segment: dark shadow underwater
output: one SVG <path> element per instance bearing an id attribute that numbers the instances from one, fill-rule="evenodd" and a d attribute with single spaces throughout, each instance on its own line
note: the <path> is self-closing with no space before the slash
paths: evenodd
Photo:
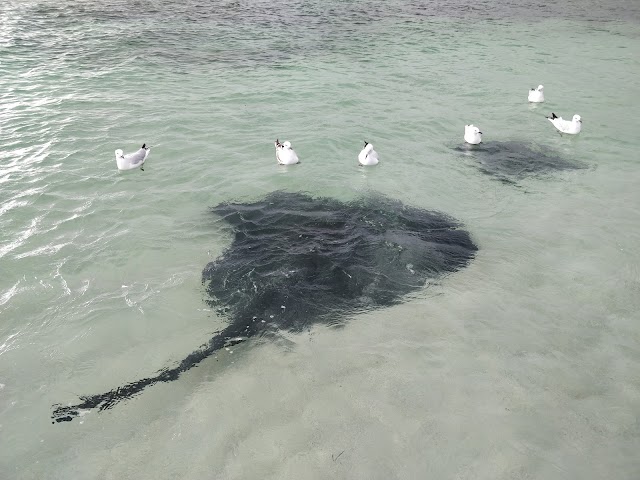
<path id="1" fill-rule="evenodd" d="M 334 199 L 312 197 L 305 194 L 277 191 L 253 203 L 224 203 L 212 208 L 212 212 L 228 224 L 234 236 L 233 242 L 220 257 L 205 266 L 202 277 L 208 303 L 229 320 L 227 326 L 173 367 L 168 367 L 151 376 L 134 381 L 103 393 L 82 396 L 78 403 L 66 406 L 53 405 L 52 423 L 71 421 L 83 410 L 111 408 L 119 402 L 134 397 L 155 383 L 172 381 L 224 347 L 246 341 L 254 337 L 277 335 L 278 331 L 299 332 L 317 323 L 338 323 L 346 320 L 359 311 L 381 308 L 400 303 L 407 294 L 423 288 L 427 280 L 438 278 L 466 267 L 478 249 L 457 221 L 445 215 L 409 206 L 380 195 L 372 195 L 345 203 Z"/>
<path id="2" fill-rule="evenodd" d="M 585 164 L 578 161 L 565 158 L 553 149 L 544 145 L 529 144 L 515 141 L 507 141 L 503 142 L 491 141 L 475 145 L 464 144 L 454 147 L 454 150 L 465 156 L 473 159 L 478 170 L 504 183 L 515 185 L 521 180 L 530 177 L 543 177 L 555 172 L 588 168 Z"/>

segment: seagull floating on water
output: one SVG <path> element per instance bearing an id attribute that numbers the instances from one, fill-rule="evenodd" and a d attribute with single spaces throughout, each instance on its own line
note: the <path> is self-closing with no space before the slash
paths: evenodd
<path id="1" fill-rule="evenodd" d="M 280 143 L 278 139 L 275 142 L 276 159 L 280 165 L 290 165 L 299 163 L 298 157 L 294 150 L 293 150 L 289 141 L 285 141 L 284 143 Z"/>
<path id="2" fill-rule="evenodd" d="M 537 88 L 533 89 L 530 90 L 528 94 L 528 101 L 534 103 L 539 103 L 544 102 L 544 96 L 543 89 L 544 89 L 543 85 L 539 85 Z"/>
<path id="3" fill-rule="evenodd" d="M 115 150 L 115 155 L 117 166 L 119 170 L 128 170 L 140 167 L 139 168 L 144 171 L 143 165 L 145 162 L 150 152 L 150 147 L 147 147 L 145 142 L 138 151 L 131 153 L 125 155 L 121 149 Z"/>
<path id="4" fill-rule="evenodd" d="M 482 141 L 481 137 L 482 133 L 479 128 L 472 125 L 465 125 L 465 129 L 464 140 L 468 143 L 474 145 L 481 143 Z"/>
<path id="5" fill-rule="evenodd" d="M 367 166 L 374 165 L 378 164 L 379 160 L 378 153 L 373 149 L 373 145 L 365 141 L 364 143 L 364 147 L 358 156 L 358 161 L 361 166 Z"/>
<path id="6" fill-rule="evenodd" d="M 569 134 L 577 134 L 581 132 L 582 121 L 580 115 L 574 115 L 571 121 L 565 120 L 561 117 L 559 117 L 553 112 L 550 117 L 546 117 L 555 127 L 559 132 Z"/>

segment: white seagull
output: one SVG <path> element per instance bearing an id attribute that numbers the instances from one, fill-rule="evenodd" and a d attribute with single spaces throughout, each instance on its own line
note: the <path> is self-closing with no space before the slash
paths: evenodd
<path id="1" fill-rule="evenodd" d="M 528 94 L 528 101 L 534 103 L 539 103 L 544 102 L 544 96 L 543 89 L 544 89 L 543 85 L 539 85 L 537 88 L 533 89 L 530 90 Z"/>
<path id="2" fill-rule="evenodd" d="M 464 140 L 468 143 L 474 145 L 481 143 L 482 141 L 481 137 L 482 133 L 479 128 L 472 125 L 465 125 L 465 129 Z"/>
<path id="3" fill-rule="evenodd" d="M 140 167 L 139 168 L 144 171 L 143 166 L 150 152 L 150 148 L 143 144 L 141 148 L 136 152 L 125 155 L 121 149 L 115 150 L 115 156 L 118 170 L 128 170 Z"/>
<path id="4" fill-rule="evenodd" d="M 358 161 L 361 166 L 367 166 L 374 165 L 378 164 L 379 160 L 378 153 L 373 149 L 373 145 L 365 141 L 364 143 L 364 147 L 358 156 Z"/>
<path id="5" fill-rule="evenodd" d="M 276 157 L 278 164 L 283 165 L 290 165 L 299 163 L 298 157 L 294 150 L 293 150 L 289 141 L 285 141 L 284 143 L 280 143 L 278 139 L 275 142 Z"/>
<path id="6" fill-rule="evenodd" d="M 582 121 L 580 115 L 574 115 L 571 121 L 565 120 L 561 117 L 556 116 L 553 112 L 550 117 L 546 117 L 555 127 L 560 133 L 573 134 L 577 134 L 581 132 Z"/>

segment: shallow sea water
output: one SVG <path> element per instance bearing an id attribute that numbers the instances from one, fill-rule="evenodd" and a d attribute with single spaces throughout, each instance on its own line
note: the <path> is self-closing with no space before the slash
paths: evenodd
<path id="1" fill-rule="evenodd" d="M 634 2 L 573 2 L 533 5 L 522 2 L 311 1 L 125 2 L 7 0 L 0 5 L 0 470 L 5 479 L 134 478 L 288 478 L 633 479 L 640 470 L 640 212 L 637 118 L 640 84 L 640 8 Z M 72 422 L 51 425 L 52 407 L 147 376 L 185 357 L 225 324 L 207 305 L 201 270 L 233 240 L 209 208 L 225 201 L 254 201 L 277 189 L 347 200 L 377 192 L 417 207 L 444 212 L 462 222 L 480 249 L 470 266 L 431 284 L 399 305 L 356 315 L 342 328 L 318 325 L 306 332 L 235 346 L 233 352 L 209 359 L 174 382 L 157 385 L 111 410 L 89 413 Z M 541 148 L 581 168 L 545 169 L 530 174 L 484 168 L 474 152 L 460 148 L 466 122 L 480 126 L 484 141 Z M 135 150 L 143 141 L 153 147 L 145 171 L 116 172 L 113 150 Z M 578 137 L 560 136 L 544 117 L 552 111 L 565 117 L 581 114 L 584 130 Z M 303 163 L 290 168 L 275 165 L 274 139 L 290 140 Z M 374 144 L 382 160 L 376 168 L 358 168 L 356 158 L 364 139 Z M 527 89 L 543 83 L 546 103 L 528 105 Z"/>

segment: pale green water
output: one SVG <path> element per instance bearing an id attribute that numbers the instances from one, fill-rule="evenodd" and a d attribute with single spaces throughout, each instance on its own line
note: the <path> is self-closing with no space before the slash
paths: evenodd
<path id="1" fill-rule="evenodd" d="M 44 2 L 11 0 L 0 5 L 0 468 L 2 479 L 137 478 L 363 478 L 568 479 L 637 478 L 640 467 L 640 213 L 638 140 L 640 7 L 620 0 L 613 6 L 586 1 L 549 5 L 447 2 L 424 6 L 401 0 L 385 2 L 190 2 Z M 446 212 L 464 223 L 481 250 L 471 265 L 397 307 L 361 315 L 339 330 L 319 327 L 281 342 L 241 348 L 217 362 L 211 359 L 173 383 L 158 385 L 113 410 L 52 426 L 51 407 L 143 377 L 180 359 L 209 338 L 222 322 L 206 306 L 200 278 L 203 267 L 231 242 L 207 208 L 222 201 L 254 199 L 279 188 L 347 199 L 372 190 L 417 206 Z M 510 186 L 478 171 L 474 160 L 451 149 L 461 143 L 465 122 L 481 126 L 485 141 L 516 141 L 545 145 L 588 168 L 525 178 Z M 145 141 L 153 147 L 145 172 L 117 173 L 112 152 L 117 148 L 132 151 Z M 584 131 L 576 138 L 557 135 L 543 116 L 553 111 L 566 117 L 580 113 Z M 290 139 L 303 163 L 285 168 L 276 166 L 272 141 Z M 382 164 L 366 170 L 355 165 L 364 138 L 376 145 Z M 526 90 L 544 83 L 547 103 L 529 107 Z"/>

